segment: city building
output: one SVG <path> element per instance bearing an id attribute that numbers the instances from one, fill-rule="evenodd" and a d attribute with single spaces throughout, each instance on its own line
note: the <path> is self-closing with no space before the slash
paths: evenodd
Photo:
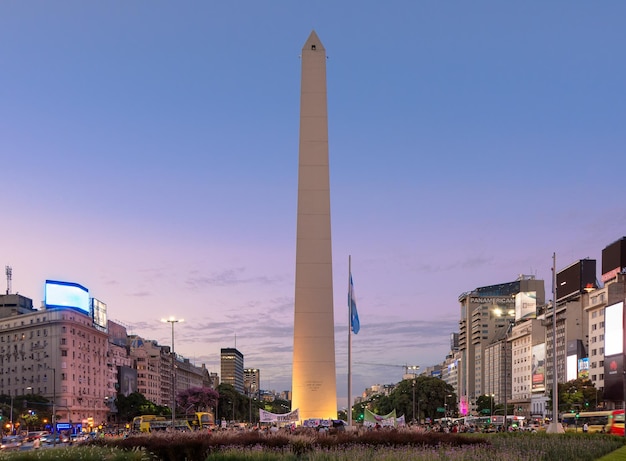
<path id="1" fill-rule="evenodd" d="M 12 396 L 23 395 L 30 393 L 41 395 L 54 403 L 57 421 L 88 428 L 107 421 L 108 407 L 105 398 L 110 396 L 108 388 L 109 380 L 107 361 L 108 339 L 107 333 L 93 326 L 93 321 L 89 314 L 69 307 L 53 307 L 13 314 L 0 320 L 0 393 Z M 0 304 L 3 297 L 8 295 L 0 295 Z"/>
<path id="2" fill-rule="evenodd" d="M 243 394 L 245 390 L 244 387 L 244 357 L 242 353 L 235 348 L 221 348 L 221 382 L 225 384 L 230 384 L 239 392 Z"/>
<path id="3" fill-rule="evenodd" d="M 459 296 L 460 310 L 458 345 L 460 356 L 459 408 L 469 412 L 472 404 L 480 395 L 491 393 L 498 394 L 502 401 L 510 397 L 510 388 L 504 375 L 504 360 L 510 360 L 510 346 L 507 340 L 511 328 L 516 318 L 516 295 L 523 293 L 531 293 L 536 305 L 543 305 L 545 301 L 544 280 L 536 280 L 534 276 L 520 275 L 516 281 L 477 288 Z M 501 342 L 503 350 L 499 353 L 494 343 Z M 484 362 L 487 357 L 490 363 Z M 487 348 L 491 351 L 488 355 Z"/>
<path id="4" fill-rule="evenodd" d="M 584 259 L 576 262 L 557 272 L 556 298 L 556 307 L 548 306 L 545 311 L 546 339 L 546 363 L 553 366 L 546 366 L 546 386 L 547 392 L 552 389 L 555 372 L 553 364 L 556 352 L 556 378 L 558 383 L 564 383 L 579 377 L 578 366 L 578 360 L 588 357 L 587 353 L 589 346 L 588 335 L 588 316 L 584 309 L 585 300 L 589 292 L 596 290 L 596 260 Z M 547 416 L 552 417 L 552 409 L 548 409 Z M 555 328 L 556 324 L 556 342 L 554 336 Z M 556 311 L 556 323 L 553 318 Z M 603 347 L 596 343 L 601 348 L 603 354 Z"/>
<path id="5" fill-rule="evenodd" d="M 244 371 L 244 388 L 247 395 L 254 396 L 258 396 L 258 392 L 261 390 L 260 383 L 260 370 L 255 368 L 245 368 Z"/>

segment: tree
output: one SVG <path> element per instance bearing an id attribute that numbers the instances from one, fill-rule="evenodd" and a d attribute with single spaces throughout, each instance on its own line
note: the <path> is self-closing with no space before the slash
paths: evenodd
<path id="1" fill-rule="evenodd" d="M 185 410 L 185 414 L 189 412 L 193 408 L 193 412 L 202 411 L 212 411 L 217 405 L 219 398 L 219 393 L 214 389 L 206 387 L 196 387 L 187 389 L 179 393 L 176 398 L 177 406 Z"/>
<path id="2" fill-rule="evenodd" d="M 405 415 L 407 420 L 413 419 L 413 408 L 415 408 L 415 419 L 429 418 L 433 419 L 443 417 L 443 413 L 436 411 L 446 405 L 450 414 L 457 414 L 456 399 L 453 387 L 438 378 L 426 376 L 419 376 L 413 379 L 406 379 L 397 384 L 389 396 L 378 394 L 353 406 L 353 419 L 358 422 L 362 422 L 365 408 L 379 415 L 386 415 L 395 410 L 398 416 Z"/>
<path id="3" fill-rule="evenodd" d="M 238 411 L 240 407 L 240 402 L 243 397 L 231 384 L 222 383 L 218 385 L 218 409 L 216 417 L 227 420 L 237 420 L 239 419 L 238 415 L 244 414 L 240 411 Z"/>
<path id="4" fill-rule="evenodd" d="M 442 380 L 438 378 L 427 376 L 419 376 L 415 378 L 404 380 L 397 385 L 390 396 L 398 415 L 404 414 L 408 416 L 412 416 L 413 397 L 413 382 L 415 379 L 415 400 L 416 414 L 416 419 L 430 418 L 433 419 L 443 417 L 443 413 L 436 411 L 447 405 L 448 415 L 459 413 L 456 404 L 457 399 L 453 387 Z"/>
<path id="5" fill-rule="evenodd" d="M 477 398 L 476 403 L 476 408 L 478 413 L 484 415 L 488 414 L 491 415 L 492 411 L 497 408 L 495 404 L 494 397 L 491 395 L 482 395 Z"/>
<path id="6" fill-rule="evenodd" d="M 559 402 L 559 410 L 566 412 L 577 412 L 596 409 L 598 400 L 598 391 L 589 379 L 578 378 L 567 382 L 558 384 Z M 551 405 L 551 401 L 548 403 Z"/>
<path id="7" fill-rule="evenodd" d="M 115 402 L 120 420 L 130 422 L 135 416 L 151 414 L 163 416 L 167 416 L 171 415 L 171 410 L 167 407 L 157 405 L 150 401 L 142 394 L 138 392 L 135 392 L 128 395 L 127 397 L 122 394 L 118 394 Z"/>

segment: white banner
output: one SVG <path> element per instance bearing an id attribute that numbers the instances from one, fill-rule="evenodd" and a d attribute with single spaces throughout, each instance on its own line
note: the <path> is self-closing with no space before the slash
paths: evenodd
<path id="1" fill-rule="evenodd" d="M 261 409 L 259 409 L 260 422 L 293 422 L 299 420 L 299 409 L 296 409 L 288 413 L 284 414 L 277 414 L 271 413 Z"/>

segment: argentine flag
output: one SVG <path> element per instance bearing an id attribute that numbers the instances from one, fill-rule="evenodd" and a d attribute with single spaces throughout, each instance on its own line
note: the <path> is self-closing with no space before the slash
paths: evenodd
<path id="1" fill-rule="evenodd" d="M 358 334 L 360 327 L 360 323 L 358 315 L 354 292 L 353 282 L 351 272 L 350 275 L 350 284 L 348 296 L 348 303 L 350 310 L 350 317 L 351 329 L 354 334 Z"/>

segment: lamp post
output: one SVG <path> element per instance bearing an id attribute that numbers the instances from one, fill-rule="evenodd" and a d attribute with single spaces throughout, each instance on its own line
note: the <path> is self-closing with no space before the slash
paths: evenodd
<path id="1" fill-rule="evenodd" d="M 13 423 L 13 407 L 14 397 L 11 393 L 11 398 L 10 413 L 10 417 L 11 435 L 13 435 L 14 426 Z"/>
<path id="2" fill-rule="evenodd" d="M 412 386 L 413 412 L 413 420 L 415 423 L 416 419 L 416 404 L 415 393 L 416 381 L 414 378 L 412 381 Z"/>
<path id="3" fill-rule="evenodd" d="M 508 362 L 507 358 L 508 352 L 507 348 L 508 338 L 509 333 L 512 328 L 514 321 L 510 319 L 507 329 L 505 333 L 504 342 L 504 405 L 504 432 L 507 432 L 508 426 L 507 428 L 508 420 L 507 422 L 508 412 L 508 405 L 507 401 L 508 387 Z"/>
<path id="4" fill-rule="evenodd" d="M 499 389 L 503 389 L 504 415 L 504 422 L 503 426 L 505 433 L 507 430 L 507 414 L 508 410 L 507 406 L 508 404 L 507 400 L 508 388 L 508 358 L 507 360 L 508 352 L 507 348 L 508 340 L 508 335 L 515 323 L 514 318 L 509 317 L 507 327 L 502 340 L 503 348 L 503 358 L 502 356 L 504 372 L 504 379 Z M 494 313 L 497 317 L 510 316 L 514 316 L 516 311 L 510 310 L 505 313 L 499 308 L 494 309 Z"/>
<path id="5" fill-rule="evenodd" d="M 52 424 L 52 428 L 53 446 L 56 446 L 56 368 L 46 365 L 46 370 L 53 370 L 53 390 L 52 413 L 51 422 Z M 69 414 L 69 408 L 68 410 L 68 416 Z"/>
<path id="6" fill-rule="evenodd" d="M 447 399 L 448 397 L 452 397 L 452 394 L 448 394 L 444 396 L 444 417 L 447 418 L 448 416 Z"/>
<path id="7" fill-rule="evenodd" d="M 171 376 L 172 398 L 171 417 L 172 425 L 172 429 L 174 429 L 175 414 L 176 408 L 176 402 L 175 398 L 176 392 L 176 384 L 175 361 L 174 336 L 174 327 L 175 323 L 183 322 L 185 319 L 176 319 L 173 315 L 168 318 L 161 319 L 162 322 L 171 324 L 171 338 L 172 336 L 171 345 Z"/>

